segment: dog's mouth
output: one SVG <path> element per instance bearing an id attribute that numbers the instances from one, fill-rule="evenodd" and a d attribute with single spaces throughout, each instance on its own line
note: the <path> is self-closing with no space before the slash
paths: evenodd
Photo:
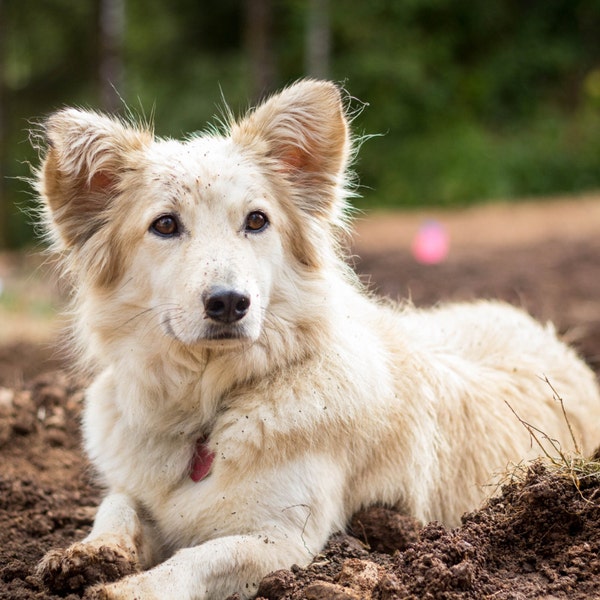
<path id="1" fill-rule="evenodd" d="M 168 316 L 163 322 L 164 329 L 168 336 L 187 346 L 202 346 L 238 344 L 245 342 L 250 342 L 254 339 L 248 334 L 247 329 L 244 325 L 238 323 L 234 324 L 222 324 L 204 323 L 202 327 L 193 331 L 189 331 L 184 335 L 176 331 L 173 326 Z"/>
<path id="2" fill-rule="evenodd" d="M 248 339 L 244 332 L 244 328 L 240 326 L 231 326 L 227 327 L 223 326 L 210 326 L 208 329 L 204 338 L 208 341 L 231 341 Z"/>

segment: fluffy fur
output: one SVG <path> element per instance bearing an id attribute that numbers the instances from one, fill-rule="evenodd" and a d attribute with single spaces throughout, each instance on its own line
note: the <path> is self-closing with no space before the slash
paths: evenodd
<path id="1" fill-rule="evenodd" d="M 373 503 L 393 504 L 424 521 L 438 519 L 452 526 L 487 494 L 483 486 L 511 462 L 533 456 L 537 450 L 511 410 L 566 445 L 571 436 L 546 376 L 562 398 L 581 447 L 588 451 L 600 440 L 600 402 L 595 376 L 558 338 L 550 325 L 544 327 L 516 308 L 493 302 L 449 305 L 427 310 L 381 302 L 366 295 L 342 258 L 339 240 L 346 219 L 347 171 L 351 147 L 347 119 L 338 88 L 328 82 L 301 81 L 265 102 L 222 134 L 208 134 L 182 142 L 155 138 L 150 131 L 96 113 L 69 109 L 53 114 L 46 123 L 47 151 L 36 185 L 45 204 L 49 234 L 74 282 L 75 334 L 84 363 L 96 376 L 87 393 L 83 425 L 86 450 L 108 492 L 89 536 L 65 550 L 51 550 L 39 567 L 49 583 L 86 580 L 90 564 L 111 563 L 104 573 L 132 574 L 113 583 L 99 582 L 88 590 L 88 597 L 119 599 L 219 599 L 237 591 L 243 599 L 255 595 L 260 578 L 273 569 L 308 563 L 355 510 Z M 230 323 L 211 316 L 206 299 L 217 290 L 242 294 L 246 300 Z M 214 456 L 208 475 L 195 483 L 189 475 L 198 438 Z M 251 220 L 258 213 L 269 220 L 263 228 Z"/>

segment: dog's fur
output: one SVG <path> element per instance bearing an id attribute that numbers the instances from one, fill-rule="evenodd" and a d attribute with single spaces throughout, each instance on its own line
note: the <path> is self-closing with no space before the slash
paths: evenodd
<path id="1" fill-rule="evenodd" d="M 600 439 L 600 400 L 594 375 L 556 336 L 551 326 L 541 326 L 517 308 L 493 302 L 448 305 L 425 311 L 378 301 L 366 295 L 343 259 L 341 239 L 346 225 L 347 171 L 351 149 L 348 121 L 338 87 L 326 82 L 302 81 L 274 96 L 220 134 L 215 132 L 181 142 L 154 138 L 152 131 L 95 113 L 67 108 L 46 121 L 47 152 L 36 184 L 45 204 L 49 234 L 74 280 L 75 333 L 85 365 L 95 369 L 95 379 L 87 393 L 84 420 L 85 447 L 107 490 L 90 536 L 67 549 L 50 551 L 39 570 L 49 582 L 90 575 L 86 565 L 113 561 L 113 572 L 134 573 L 114 583 L 99 583 L 88 591 L 89 597 L 129 599 L 138 598 L 217 599 L 237 591 L 243 599 L 255 595 L 260 578 L 273 569 L 307 563 L 358 508 L 377 503 L 396 506 L 422 520 L 456 524 L 464 511 L 476 507 L 487 492 L 481 487 L 510 463 L 536 454 L 528 433 L 512 412 L 567 445 L 572 437 L 546 377 L 564 401 L 570 423 L 586 452 Z M 247 300 L 234 321 L 228 323 L 211 316 L 206 299 L 217 290 L 242 294 Z M 193 482 L 190 471 L 197 439 L 207 439 L 203 452 L 215 454 L 208 474 Z M 265 227 L 255 227 L 256 212 L 269 218 Z"/>

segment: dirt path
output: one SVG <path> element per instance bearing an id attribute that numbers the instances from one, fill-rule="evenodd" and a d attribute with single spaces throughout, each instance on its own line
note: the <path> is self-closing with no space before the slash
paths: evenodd
<path id="1" fill-rule="evenodd" d="M 538 202 L 500 203 L 481 205 L 458 211 L 434 211 L 407 213 L 374 212 L 364 216 L 356 215 L 355 247 L 358 254 L 402 250 L 408 250 L 412 240 L 421 225 L 428 220 L 440 221 L 449 233 L 451 250 L 459 253 L 468 252 L 476 248 L 495 249 L 505 249 L 518 246 L 528 246 L 551 240 L 566 243 L 600 236 L 600 195 L 579 196 L 575 202 L 572 198 L 556 198 L 542 204 Z"/>

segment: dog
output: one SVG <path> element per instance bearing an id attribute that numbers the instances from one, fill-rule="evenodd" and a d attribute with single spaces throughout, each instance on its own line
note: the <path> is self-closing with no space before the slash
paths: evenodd
<path id="1" fill-rule="evenodd" d="M 595 376 L 549 325 L 541 325 L 518 308 L 492 301 L 442 305 L 425 310 L 376 298 L 363 288 L 345 259 L 353 145 L 344 93 L 333 83 L 302 79 L 225 126 L 183 141 L 155 138 L 149 127 L 80 109 L 63 109 L 44 121 L 45 155 L 35 178 L 49 238 L 73 284 L 73 331 L 81 364 L 94 378 L 86 394 L 83 422 L 84 446 L 106 492 L 89 536 L 66 549 L 51 549 L 37 568 L 46 583 L 59 590 L 86 588 L 87 599 L 219 599 L 235 593 L 246 599 L 256 594 L 261 577 L 276 569 L 307 564 L 358 509 L 374 504 L 392 505 L 425 522 L 436 519 L 452 527 L 489 493 L 483 486 L 510 464 L 541 453 L 520 420 L 542 429 L 549 438 L 570 444 L 569 424 L 580 448 L 589 453 L 600 439 L 600 399 Z"/>

